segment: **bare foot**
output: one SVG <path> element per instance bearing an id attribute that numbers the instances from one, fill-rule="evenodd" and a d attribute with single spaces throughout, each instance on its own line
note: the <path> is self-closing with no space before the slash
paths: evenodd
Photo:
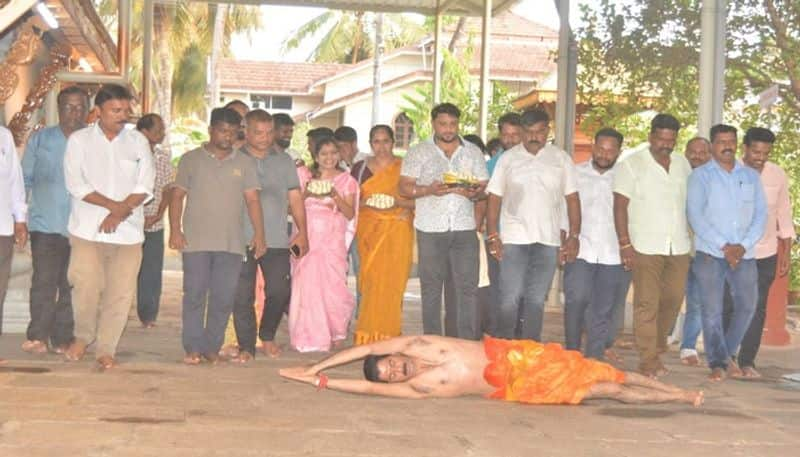
<path id="1" fill-rule="evenodd" d="M 605 350 L 604 355 L 605 359 L 609 361 L 610 362 L 617 364 L 621 364 L 624 360 L 613 348 L 609 348 Z"/>
<path id="2" fill-rule="evenodd" d="M 728 364 L 727 371 L 727 376 L 735 379 L 739 379 L 745 377 L 743 372 L 735 361 L 730 360 Z"/>
<path id="3" fill-rule="evenodd" d="M 757 379 L 762 377 L 762 375 L 753 367 L 749 367 L 749 366 L 741 369 L 743 378 Z"/>
<path id="4" fill-rule="evenodd" d="M 42 341 L 38 340 L 26 340 L 21 347 L 23 351 L 34 354 L 44 354 L 48 352 L 47 344 Z"/>
<path id="5" fill-rule="evenodd" d="M 685 391 L 687 403 L 692 403 L 694 407 L 700 407 L 704 402 L 704 393 L 701 391 Z"/>
<path id="6" fill-rule="evenodd" d="M 96 361 L 98 365 L 101 370 L 107 370 L 112 368 L 116 365 L 115 361 L 113 357 L 109 355 L 104 355 L 97 358 Z"/>
<path id="7" fill-rule="evenodd" d="M 154 321 L 146 321 L 141 323 L 143 329 L 150 329 L 155 327 L 156 325 Z"/>
<path id="8" fill-rule="evenodd" d="M 718 367 L 717 368 L 713 368 L 711 373 L 709 376 L 709 380 L 713 382 L 718 382 L 722 381 L 725 377 L 725 372 L 722 368 Z"/>
<path id="9" fill-rule="evenodd" d="M 56 354 L 65 354 L 68 349 L 69 349 L 69 345 L 67 344 L 65 345 L 61 345 L 55 346 L 51 348 L 52 352 Z"/>
<path id="10" fill-rule="evenodd" d="M 658 370 L 656 369 L 643 369 L 639 371 L 642 375 L 654 380 L 658 378 Z"/>
<path id="11" fill-rule="evenodd" d="M 700 365 L 700 360 L 698 356 L 693 354 L 685 357 L 680 358 L 682 364 L 689 366 L 693 366 L 695 367 Z"/>
<path id="12" fill-rule="evenodd" d="M 76 340 L 69 346 L 64 354 L 66 359 L 69 361 L 79 361 L 84 357 L 86 350 L 87 345 L 80 341 Z"/>
<path id="13" fill-rule="evenodd" d="M 195 352 L 189 352 L 191 353 L 187 353 L 183 359 L 183 363 L 189 365 L 199 365 L 201 362 L 201 357 L 199 353 Z"/>
<path id="14" fill-rule="evenodd" d="M 276 358 L 280 356 L 281 350 L 279 346 L 272 341 L 263 341 L 263 344 L 261 350 L 264 354 L 272 358 Z"/>
<path id="15" fill-rule="evenodd" d="M 238 346 L 234 345 L 227 345 L 222 348 L 218 353 L 219 356 L 231 359 L 235 358 L 239 356 L 240 350 Z"/>
<path id="16" fill-rule="evenodd" d="M 254 359 L 254 356 L 248 351 L 240 351 L 238 356 L 234 358 L 231 359 L 231 362 L 239 363 L 244 364 L 248 363 Z"/>

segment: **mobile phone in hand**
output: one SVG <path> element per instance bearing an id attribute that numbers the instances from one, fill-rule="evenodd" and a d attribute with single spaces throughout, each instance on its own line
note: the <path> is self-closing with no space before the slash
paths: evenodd
<path id="1" fill-rule="evenodd" d="M 296 245 L 292 245 L 290 248 L 291 253 L 296 257 L 299 257 L 301 253 L 301 251 L 298 245 L 294 244 Z"/>

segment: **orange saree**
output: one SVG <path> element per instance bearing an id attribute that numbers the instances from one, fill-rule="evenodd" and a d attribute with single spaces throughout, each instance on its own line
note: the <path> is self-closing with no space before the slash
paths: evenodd
<path id="1" fill-rule="evenodd" d="M 484 371 L 484 377 L 489 384 L 498 389 L 489 395 L 490 398 L 536 404 L 579 404 L 592 385 L 601 382 L 624 383 L 625 374 L 608 364 L 584 358 L 579 352 L 564 349 L 558 344 L 552 343 L 544 344 L 531 340 L 507 340 L 488 337 L 484 337 L 484 349 L 489 362 Z"/>
<path id="2" fill-rule="evenodd" d="M 355 344 L 366 344 L 400 335 L 401 329 L 402 301 L 411 267 L 413 238 L 412 216 L 408 210 L 397 207 L 389 210 L 376 210 L 365 206 L 359 211 L 356 238 L 360 262 L 358 283 L 361 296 L 358 319 L 354 339 Z M 361 196 L 365 199 L 376 193 L 392 195 L 397 200 L 401 163 L 398 158 L 393 164 L 378 172 L 361 185 Z"/>

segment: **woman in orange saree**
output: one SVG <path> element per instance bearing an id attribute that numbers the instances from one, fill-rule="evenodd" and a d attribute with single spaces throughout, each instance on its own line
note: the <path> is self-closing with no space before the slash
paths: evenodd
<path id="1" fill-rule="evenodd" d="M 401 199 L 398 193 L 398 185 L 402 160 L 393 155 L 394 137 L 392 129 L 386 125 L 376 125 L 370 131 L 370 143 L 373 153 L 371 157 L 354 165 L 351 174 L 359 182 L 361 195 L 356 236 L 360 264 L 358 285 L 361 296 L 358 318 L 354 339 L 355 344 L 366 344 L 400 335 L 403 297 L 412 261 L 413 231 L 412 221 L 413 201 Z M 375 206 L 390 206 L 381 210 Z M 380 197 L 380 193 L 393 198 Z"/>

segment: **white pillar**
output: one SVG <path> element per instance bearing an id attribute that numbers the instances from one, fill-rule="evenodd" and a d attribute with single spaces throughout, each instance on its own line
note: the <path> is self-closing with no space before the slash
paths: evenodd
<path id="1" fill-rule="evenodd" d="M 484 141 L 488 140 L 487 136 L 488 110 L 489 100 L 492 95 L 492 89 L 491 82 L 489 78 L 490 68 L 490 51 L 492 8 L 492 0 L 484 0 L 484 8 L 482 22 L 481 61 L 480 100 L 479 135 Z"/>
<path id="2" fill-rule="evenodd" d="M 556 4 L 560 17 L 559 42 L 557 68 L 557 95 L 555 121 L 555 144 L 572 155 L 573 147 L 575 109 L 577 50 L 576 45 L 572 36 L 569 20 L 569 0 L 556 0 Z"/>
<path id="3" fill-rule="evenodd" d="M 434 42 L 434 57 L 433 80 L 433 104 L 435 105 L 441 103 L 441 77 L 443 57 L 440 46 L 442 23 L 442 16 L 440 11 L 437 11 L 435 19 Z"/>
<path id="4" fill-rule="evenodd" d="M 144 0 L 143 9 L 144 7 L 143 15 L 144 19 L 143 28 L 143 54 L 142 77 L 142 92 L 141 103 L 142 115 L 151 111 L 152 97 L 152 68 L 154 11 L 153 0 Z"/>
<path id="5" fill-rule="evenodd" d="M 707 138 L 712 125 L 722 122 L 722 116 L 724 96 L 724 77 L 726 44 L 725 40 L 727 4 L 726 0 L 704 0 L 701 9 L 701 44 L 699 68 L 698 127 L 698 134 Z"/>
<path id="6" fill-rule="evenodd" d="M 57 125 L 59 120 L 58 115 L 58 110 L 57 95 L 60 89 L 60 84 L 58 80 L 47 94 L 44 103 L 44 108 L 45 124 L 47 127 Z"/>
<path id="7" fill-rule="evenodd" d="M 374 54 L 373 77 L 372 117 L 371 125 L 373 126 L 380 123 L 381 99 L 382 86 L 381 69 L 381 62 L 383 51 L 383 13 L 376 13 L 375 26 L 375 47 Z"/>

